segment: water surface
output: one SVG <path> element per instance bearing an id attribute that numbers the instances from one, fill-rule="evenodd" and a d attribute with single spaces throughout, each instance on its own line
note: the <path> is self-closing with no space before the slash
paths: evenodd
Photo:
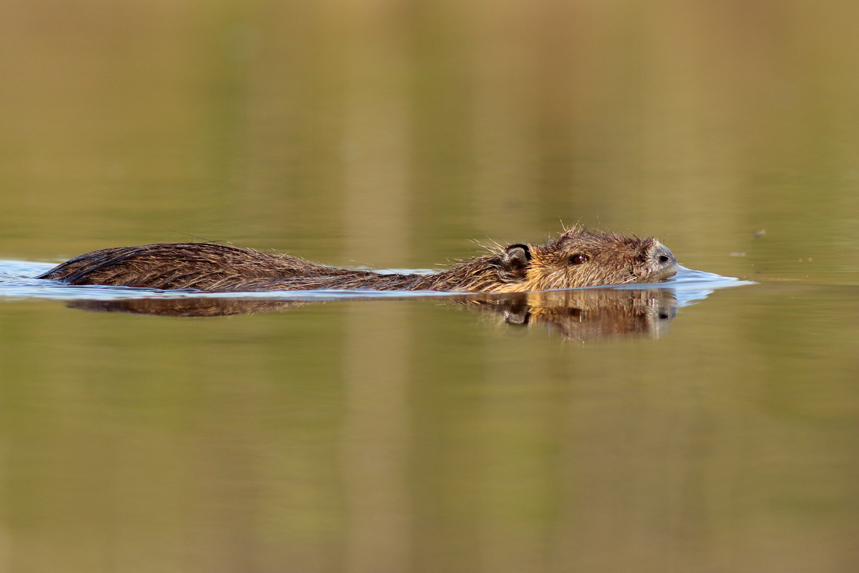
<path id="1" fill-rule="evenodd" d="M 340 2 L 59 2 L 49 0 L 0 6 L 0 415 L 0 570 L 17 571 L 773 571 L 855 571 L 859 565 L 859 162 L 859 5 L 848 1 L 704 4 L 697 2 Z M 65 286 L 31 279 L 52 264 L 93 249 L 165 241 L 216 240 L 348 267 L 431 269 L 480 252 L 479 243 L 537 242 L 575 222 L 594 228 L 660 238 L 689 270 L 658 286 L 570 291 L 516 298 L 322 293 L 213 296 Z"/>

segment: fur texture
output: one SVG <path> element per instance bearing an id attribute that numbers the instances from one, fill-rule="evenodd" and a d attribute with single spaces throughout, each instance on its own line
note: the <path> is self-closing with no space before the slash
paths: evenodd
<path id="1" fill-rule="evenodd" d="M 38 278 L 58 280 L 74 285 L 98 285 L 139 287 L 161 289 L 195 289 L 214 292 L 304 290 L 334 289 L 339 290 L 418 290 L 468 292 L 524 292 L 657 281 L 676 273 L 677 263 L 671 251 L 654 239 L 595 232 L 575 227 L 543 245 L 512 244 L 505 248 L 493 247 L 488 254 L 459 263 L 448 270 L 428 275 L 408 274 L 387 274 L 325 266 L 286 254 L 267 254 L 248 249 L 209 243 L 172 243 L 103 249 L 78 256 L 43 274 Z"/>

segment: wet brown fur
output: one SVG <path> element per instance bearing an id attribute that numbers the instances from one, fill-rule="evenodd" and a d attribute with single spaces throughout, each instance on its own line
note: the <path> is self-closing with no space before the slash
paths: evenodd
<path id="1" fill-rule="evenodd" d="M 523 292 L 656 281 L 675 273 L 677 264 L 671 252 L 655 239 L 593 232 L 575 226 L 543 245 L 514 244 L 490 249 L 489 254 L 462 262 L 445 271 L 432 274 L 389 274 L 325 266 L 286 254 L 267 254 L 248 249 L 209 243 L 172 243 L 103 249 L 78 256 L 43 274 L 38 278 L 59 280 L 74 285 L 124 286 L 163 289 L 195 289 L 214 292 L 249 291 L 284 291 L 330 289 L 341 290 L 420 290 L 466 292 Z"/>

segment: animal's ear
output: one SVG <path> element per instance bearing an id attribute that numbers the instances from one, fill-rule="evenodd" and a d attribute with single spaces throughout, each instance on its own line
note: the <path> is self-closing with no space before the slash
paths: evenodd
<path id="1" fill-rule="evenodd" d="M 501 257 L 501 267 L 499 271 L 499 278 L 505 282 L 518 282 L 526 279 L 527 268 L 531 259 L 530 246 L 523 244 L 513 244 L 506 247 Z"/>

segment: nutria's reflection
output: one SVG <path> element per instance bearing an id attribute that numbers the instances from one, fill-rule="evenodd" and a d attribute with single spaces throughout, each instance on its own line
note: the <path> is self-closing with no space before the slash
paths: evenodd
<path id="1" fill-rule="evenodd" d="M 676 315 L 677 301 L 672 291 L 665 289 L 630 290 L 610 289 L 583 289 L 514 294 L 467 296 L 440 299 L 465 307 L 499 315 L 506 324 L 513 326 L 547 326 L 567 339 L 580 341 L 638 336 L 657 337 L 665 333 Z M 179 317 L 210 317 L 280 311 L 312 303 L 305 301 L 250 300 L 223 298 L 183 298 L 179 299 L 146 299 L 111 301 L 73 301 L 70 307 L 92 311 L 120 312 Z"/>
<path id="2" fill-rule="evenodd" d="M 73 301 L 68 304 L 69 308 L 99 312 L 114 312 L 179 317 L 206 317 L 227 316 L 281 311 L 309 304 L 303 301 L 255 300 L 205 298 L 154 299 L 135 299 L 111 301 L 101 300 L 91 300 Z"/>

